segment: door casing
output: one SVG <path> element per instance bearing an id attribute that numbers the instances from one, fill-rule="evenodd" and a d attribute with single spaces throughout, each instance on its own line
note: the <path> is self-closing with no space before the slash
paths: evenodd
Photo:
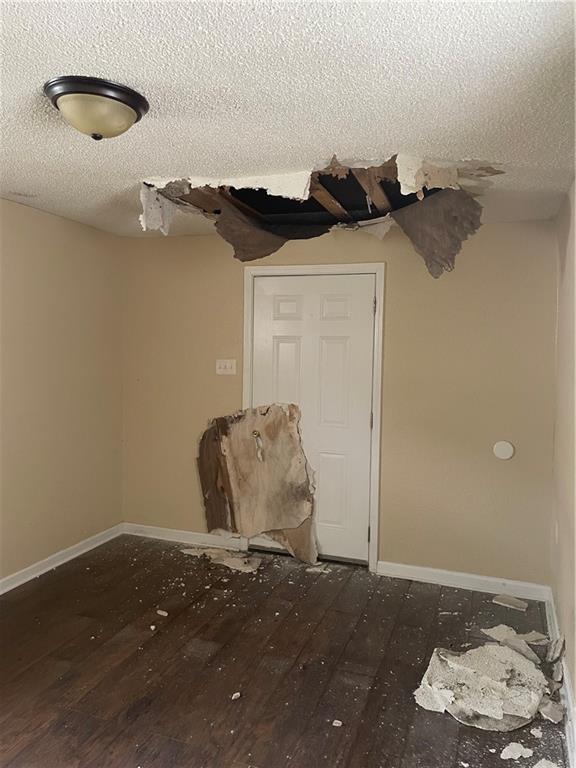
<path id="1" fill-rule="evenodd" d="M 353 275 L 362 274 L 373 274 L 375 278 L 376 303 L 373 339 L 373 359 L 372 406 L 373 422 L 371 435 L 369 513 L 370 536 L 368 565 L 371 572 L 376 572 L 378 559 L 379 535 L 380 440 L 381 426 L 382 358 L 384 305 L 385 263 L 363 263 L 361 264 L 347 264 L 272 266 L 248 266 L 244 268 L 244 337 L 243 360 L 243 408 L 250 408 L 252 396 L 254 279 L 261 276 Z M 249 543 L 245 540 L 244 547 Z"/>

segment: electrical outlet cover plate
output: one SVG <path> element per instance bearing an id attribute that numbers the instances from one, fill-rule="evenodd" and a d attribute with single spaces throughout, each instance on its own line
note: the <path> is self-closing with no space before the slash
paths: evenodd
<path id="1" fill-rule="evenodd" d="M 216 375 L 236 375 L 236 359 L 216 359 Z"/>

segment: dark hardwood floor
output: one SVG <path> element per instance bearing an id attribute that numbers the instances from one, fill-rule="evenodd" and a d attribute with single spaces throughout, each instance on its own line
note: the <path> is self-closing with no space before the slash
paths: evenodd
<path id="1" fill-rule="evenodd" d="M 180 553 L 180 545 L 124 535 L 0 597 L 2 629 L 0 637 L 0 765 L 4 768 L 261 768 L 470 768 L 502 768 L 501 749 L 512 740 L 534 749 L 534 758 L 521 761 L 527 768 L 545 757 L 564 767 L 562 727 L 538 721 L 544 737 L 536 739 L 527 727 L 512 734 L 495 734 L 461 726 L 449 716 L 426 712 L 416 706 L 412 697 L 435 646 L 459 648 L 475 641 L 474 627 L 506 623 L 520 630 L 545 630 L 543 605 L 532 602 L 526 614 L 493 605 L 490 595 L 375 576 L 358 567 L 333 564 L 328 573 L 313 572 L 290 558 L 269 555 L 258 574 L 241 574 Z"/>

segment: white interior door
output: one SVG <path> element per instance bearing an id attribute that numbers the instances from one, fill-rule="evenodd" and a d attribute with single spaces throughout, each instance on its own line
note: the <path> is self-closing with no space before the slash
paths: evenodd
<path id="1" fill-rule="evenodd" d="M 371 274 L 327 275 L 265 276 L 254 277 L 252 392 L 252 406 L 278 402 L 299 404 L 302 413 L 301 430 L 305 453 L 315 473 L 316 490 L 315 519 L 320 554 L 366 561 L 368 557 L 372 404 L 375 275 Z"/>

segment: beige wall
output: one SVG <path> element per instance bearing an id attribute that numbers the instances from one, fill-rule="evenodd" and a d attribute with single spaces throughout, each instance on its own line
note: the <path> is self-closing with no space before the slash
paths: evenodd
<path id="1" fill-rule="evenodd" d="M 575 279 L 575 193 L 573 187 L 558 219 L 559 253 L 557 364 L 557 380 L 556 387 L 557 403 L 554 462 L 557 499 L 557 510 L 553 536 L 553 584 L 560 625 L 567 638 L 567 659 L 572 679 L 576 681 L 575 554 L 576 543 L 575 514 L 576 492 L 575 409 L 575 390 L 576 386 L 575 365 Z"/>
<path id="2" fill-rule="evenodd" d="M 4 202 L 1 211 L 2 301 L 2 509 L 0 515 L 2 573 L 7 575 L 122 520 L 179 529 L 205 530 L 195 463 L 198 438 L 210 417 L 241 407 L 241 377 L 217 377 L 214 372 L 215 357 L 236 357 L 241 371 L 243 322 L 242 265 L 233 259 L 230 248 L 219 237 L 119 239 L 26 207 Z M 387 262 L 384 349 L 380 559 L 541 582 L 550 581 L 550 559 L 543 542 L 551 539 L 556 230 L 552 223 L 486 226 L 465 245 L 455 272 L 434 282 L 402 234 L 394 229 L 383 242 L 364 234 L 338 232 L 315 241 L 291 242 L 264 264 Z M 502 437 L 514 441 L 518 453 L 511 462 L 498 462 L 491 454 L 491 444 Z M 561 594 L 566 594 L 569 582 L 560 580 Z"/>
<path id="3" fill-rule="evenodd" d="M 120 241 L 84 226 L 7 201 L 1 201 L 0 215 L 1 285 L 1 457 L 0 564 L 2 576 L 14 572 L 121 521 L 120 488 L 121 387 L 120 372 L 119 254 L 112 254 L 110 248 Z"/>
<path id="4" fill-rule="evenodd" d="M 556 235 L 553 223 L 484 226 L 463 248 L 455 272 L 433 281 L 401 232 L 393 229 L 383 242 L 365 234 L 340 232 L 316 240 L 292 242 L 261 264 L 333 263 L 383 261 L 387 263 L 384 347 L 380 559 L 405 563 L 548 583 L 550 578 L 548 547 L 551 527 L 556 275 Z M 127 259 L 124 292 L 124 425 L 123 508 L 125 521 L 198 531 L 205 530 L 195 463 L 198 439 L 209 418 L 241 408 L 241 377 L 217 377 L 213 371 L 216 357 L 236 357 L 241 370 L 243 322 L 243 266 L 232 258 L 230 247 L 217 237 L 124 240 Z M 511 462 L 495 460 L 490 448 L 497 439 L 513 440 L 518 452 Z"/>

